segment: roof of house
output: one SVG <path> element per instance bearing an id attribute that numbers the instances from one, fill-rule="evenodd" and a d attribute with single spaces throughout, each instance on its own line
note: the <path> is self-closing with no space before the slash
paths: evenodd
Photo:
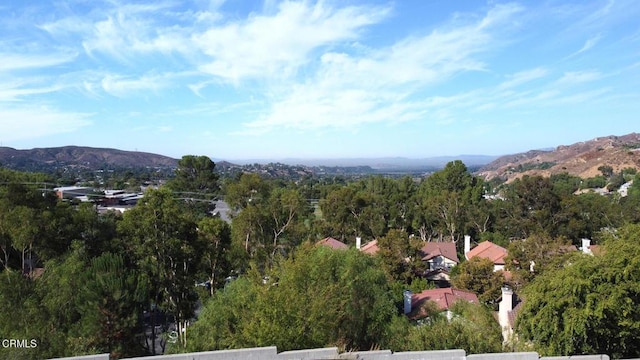
<path id="1" fill-rule="evenodd" d="M 507 250 L 504 248 L 489 241 L 482 242 L 465 254 L 465 256 L 468 260 L 474 257 L 486 258 L 490 259 L 494 264 L 505 264 L 505 259 L 507 255 Z"/>
<path id="2" fill-rule="evenodd" d="M 348 245 L 338 240 L 331 237 L 327 237 L 327 238 L 321 240 L 316 243 L 316 245 L 326 246 L 330 247 L 334 249 L 347 249 Z"/>
<path id="3" fill-rule="evenodd" d="M 376 254 L 379 250 L 378 244 L 378 240 L 374 240 L 367 243 L 360 248 L 360 251 L 364 253 L 372 255 Z"/>
<path id="4" fill-rule="evenodd" d="M 516 319 L 520 312 L 522 308 L 524 303 L 523 301 L 519 301 L 515 307 L 510 311 L 508 312 L 508 316 L 509 324 L 512 329 L 515 328 Z"/>
<path id="5" fill-rule="evenodd" d="M 449 310 L 455 302 L 462 300 L 477 304 L 479 303 L 477 295 L 471 292 L 450 288 L 437 288 L 435 289 L 428 289 L 416 294 L 413 294 L 411 299 L 412 305 L 412 309 L 415 309 L 415 314 L 411 317 L 416 318 L 426 315 L 421 308 L 427 301 L 431 301 L 435 302 L 439 310 Z"/>
<path id="6" fill-rule="evenodd" d="M 456 247 L 455 243 L 451 242 L 427 242 L 421 249 L 422 254 L 424 254 L 422 260 L 427 261 L 433 258 L 438 256 L 442 256 L 457 263 L 459 262 L 457 254 Z"/>
<path id="7" fill-rule="evenodd" d="M 583 252 L 593 255 L 601 255 L 603 252 L 603 247 L 602 249 L 600 245 L 591 245 L 587 248 L 586 252 L 583 248 Z"/>

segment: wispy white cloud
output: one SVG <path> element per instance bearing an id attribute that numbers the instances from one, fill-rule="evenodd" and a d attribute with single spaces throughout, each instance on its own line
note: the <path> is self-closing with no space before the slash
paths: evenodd
<path id="1" fill-rule="evenodd" d="M 74 53 L 57 52 L 48 54 L 42 53 L 38 53 L 34 54 L 18 52 L 0 52 L 0 72 L 7 72 L 19 70 L 45 68 L 67 63 L 73 60 L 78 55 Z"/>
<path id="2" fill-rule="evenodd" d="M 313 3 L 305 2 L 284 2 L 279 4 L 277 12 L 272 15 L 252 15 L 245 21 L 227 23 L 221 26 L 212 27 L 203 33 L 194 36 L 194 42 L 211 60 L 200 66 L 201 70 L 216 77 L 233 82 L 249 78 L 268 78 L 294 74 L 302 66 L 309 62 L 311 53 L 318 48 L 339 42 L 356 39 L 360 30 L 364 27 L 378 22 L 389 15 L 389 8 L 356 6 L 340 8 L 332 8 L 324 2 Z"/>
<path id="3" fill-rule="evenodd" d="M 91 114 L 74 112 L 67 112 L 45 105 L 11 106 L 0 103 L 0 125 L 3 129 L 1 139 L 5 143 L 27 139 L 40 138 L 48 136 L 76 131 L 91 124 Z"/>
<path id="4" fill-rule="evenodd" d="M 507 89 L 511 88 L 545 77 L 549 72 L 547 69 L 538 67 L 536 68 L 520 72 L 508 76 L 508 80 L 505 81 L 499 85 L 499 89 Z"/>
<path id="5" fill-rule="evenodd" d="M 570 57 L 574 57 L 580 54 L 588 51 L 598 44 L 598 42 L 602 39 L 602 35 L 598 33 L 598 35 L 588 39 L 581 48 L 577 51 L 568 56 Z"/>
<path id="6" fill-rule="evenodd" d="M 571 72 L 567 72 L 559 79 L 556 82 L 557 85 L 571 85 L 580 84 L 597 80 L 603 78 L 603 74 L 597 71 L 573 71 Z"/>
<path id="7" fill-rule="evenodd" d="M 338 128 L 351 128 L 360 124 L 386 122 L 391 123 L 423 119 L 427 116 L 447 122 L 451 121 L 447 112 L 432 110 L 431 101 L 417 98 L 417 92 L 442 82 L 459 73 L 471 71 L 484 71 L 486 66 L 477 56 L 494 48 L 500 32 L 505 32 L 505 24 L 523 9 L 515 5 L 500 5 L 492 9 L 482 18 L 466 23 L 453 25 L 445 30 L 435 30 L 425 35 L 406 38 L 388 47 L 356 54 L 329 52 L 322 55 L 315 76 L 293 86 L 291 91 L 274 100 L 271 110 L 260 119 L 244 124 L 251 133 L 268 131 L 279 127 L 301 129 Z"/>
<path id="8" fill-rule="evenodd" d="M 61 89 L 61 87 L 56 85 L 50 86 L 40 85 L 20 80 L 22 81 L 0 83 L 0 107 L 3 102 L 10 102 L 23 101 L 30 96 L 50 93 L 55 92 Z"/>
<path id="9" fill-rule="evenodd" d="M 144 96 L 150 92 L 158 93 L 162 89 L 170 86 L 171 80 L 177 74 L 146 74 L 139 77 L 116 75 L 118 74 L 108 74 L 103 77 L 100 82 L 100 85 L 103 91 L 111 95 L 118 97 L 124 97 L 134 95 L 140 95 Z M 90 84 L 88 90 L 95 90 L 95 86 Z"/>
<path id="10" fill-rule="evenodd" d="M 553 105 L 568 104 L 580 104 L 591 103 L 600 99 L 605 95 L 611 92 L 612 88 L 607 87 L 590 90 L 582 91 L 574 93 L 566 94 L 557 97 L 553 99 L 552 103 Z"/>

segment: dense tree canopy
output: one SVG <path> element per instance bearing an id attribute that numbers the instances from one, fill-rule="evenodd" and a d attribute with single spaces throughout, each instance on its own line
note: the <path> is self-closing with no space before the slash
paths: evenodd
<path id="1" fill-rule="evenodd" d="M 518 333 L 522 341 L 531 341 L 538 352 L 543 355 L 600 354 L 609 354 L 615 358 L 634 358 L 640 356 L 640 309 L 637 305 L 640 299 L 640 225 L 629 225 L 616 232 L 603 235 L 603 252 L 594 256 L 577 253 L 565 263 L 561 269 L 547 272 L 536 278 L 525 290 L 525 302 L 518 321 Z"/>
<path id="2" fill-rule="evenodd" d="M 175 191 L 188 192 L 196 193 L 192 197 L 199 195 L 212 195 L 218 192 L 218 175 L 215 171 L 215 163 L 207 156 L 184 155 L 178 162 L 178 166 L 175 171 L 175 177 L 167 185 Z"/>
<path id="3" fill-rule="evenodd" d="M 452 285 L 456 288 L 470 291 L 478 295 L 480 302 L 487 305 L 495 305 L 501 294 L 501 288 L 505 281 L 502 271 L 494 271 L 494 265 L 492 261 L 486 258 L 474 257 L 453 268 L 451 276 Z"/>
<path id="4" fill-rule="evenodd" d="M 376 265 L 376 259 L 354 250 L 337 251 L 326 247 L 306 246 L 276 265 L 264 280 L 257 273 L 234 281 L 219 292 L 207 303 L 200 316 L 200 320 L 193 325 L 187 350 L 194 351 L 275 345 L 281 350 L 337 346 L 348 349 L 368 349 L 380 342 L 387 322 L 396 314 L 397 310 L 390 296 L 386 275 Z"/>

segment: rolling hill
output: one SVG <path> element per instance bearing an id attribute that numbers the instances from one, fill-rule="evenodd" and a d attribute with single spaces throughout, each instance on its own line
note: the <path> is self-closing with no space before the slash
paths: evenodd
<path id="1" fill-rule="evenodd" d="M 98 148 L 74 146 L 66 146 L 62 147 L 40 148 L 21 150 L 8 147 L 0 147 L 0 164 L 5 167 L 17 170 L 27 171 L 66 167 L 77 167 L 96 170 L 106 167 L 131 168 L 143 167 L 160 168 L 175 167 L 178 160 L 169 157 L 151 153 L 127 151 L 105 148 Z"/>
<path id="2" fill-rule="evenodd" d="M 486 179 L 501 178 L 508 182 L 525 175 L 537 175 L 548 176 L 565 172 L 577 176 L 588 178 L 601 174 L 599 167 L 604 165 L 611 166 L 615 172 L 631 167 L 640 169 L 640 134 L 632 133 L 621 136 L 611 136 L 601 137 L 569 145 L 562 145 L 552 150 L 534 150 L 523 153 L 503 156 L 484 166 L 478 171 L 478 175 L 485 177 Z"/>

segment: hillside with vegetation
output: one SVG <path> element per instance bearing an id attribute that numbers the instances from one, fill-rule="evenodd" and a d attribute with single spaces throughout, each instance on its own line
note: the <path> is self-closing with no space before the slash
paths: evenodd
<path id="1" fill-rule="evenodd" d="M 174 168 L 177 164 L 177 160 L 166 156 L 151 153 L 104 148 L 98 148 L 75 146 L 65 146 L 63 147 L 41 148 L 19 150 L 8 147 L 0 147 L 0 163 L 3 167 L 25 171 L 45 171 L 52 168 L 73 167 L 85 168 L 91 170 L 98 170 L 106 168 L 121 168 L 125 167 L 132 168 L 140 167 L 161 168 L 167 167 Z"/>
<path id="2" fill-rule="evenodd" d="M 511 155 L 503 156 L 484 166 L 477 173 L 487 179 L 500 178 L 508 182 L 526 175 L 534 175 L 549 176 L 564 173 L 583 178 L 590 178 L 601 174 L 600 167 L 605 166 L 611 167 L 613 172 L 619 172 L 627 168 L 640 168 L 640 134 L 633 133 L 622 136 L 611 136 L 601 137 L 569 145 L 561 145 L 550 151 L 537 150 Z"/>

